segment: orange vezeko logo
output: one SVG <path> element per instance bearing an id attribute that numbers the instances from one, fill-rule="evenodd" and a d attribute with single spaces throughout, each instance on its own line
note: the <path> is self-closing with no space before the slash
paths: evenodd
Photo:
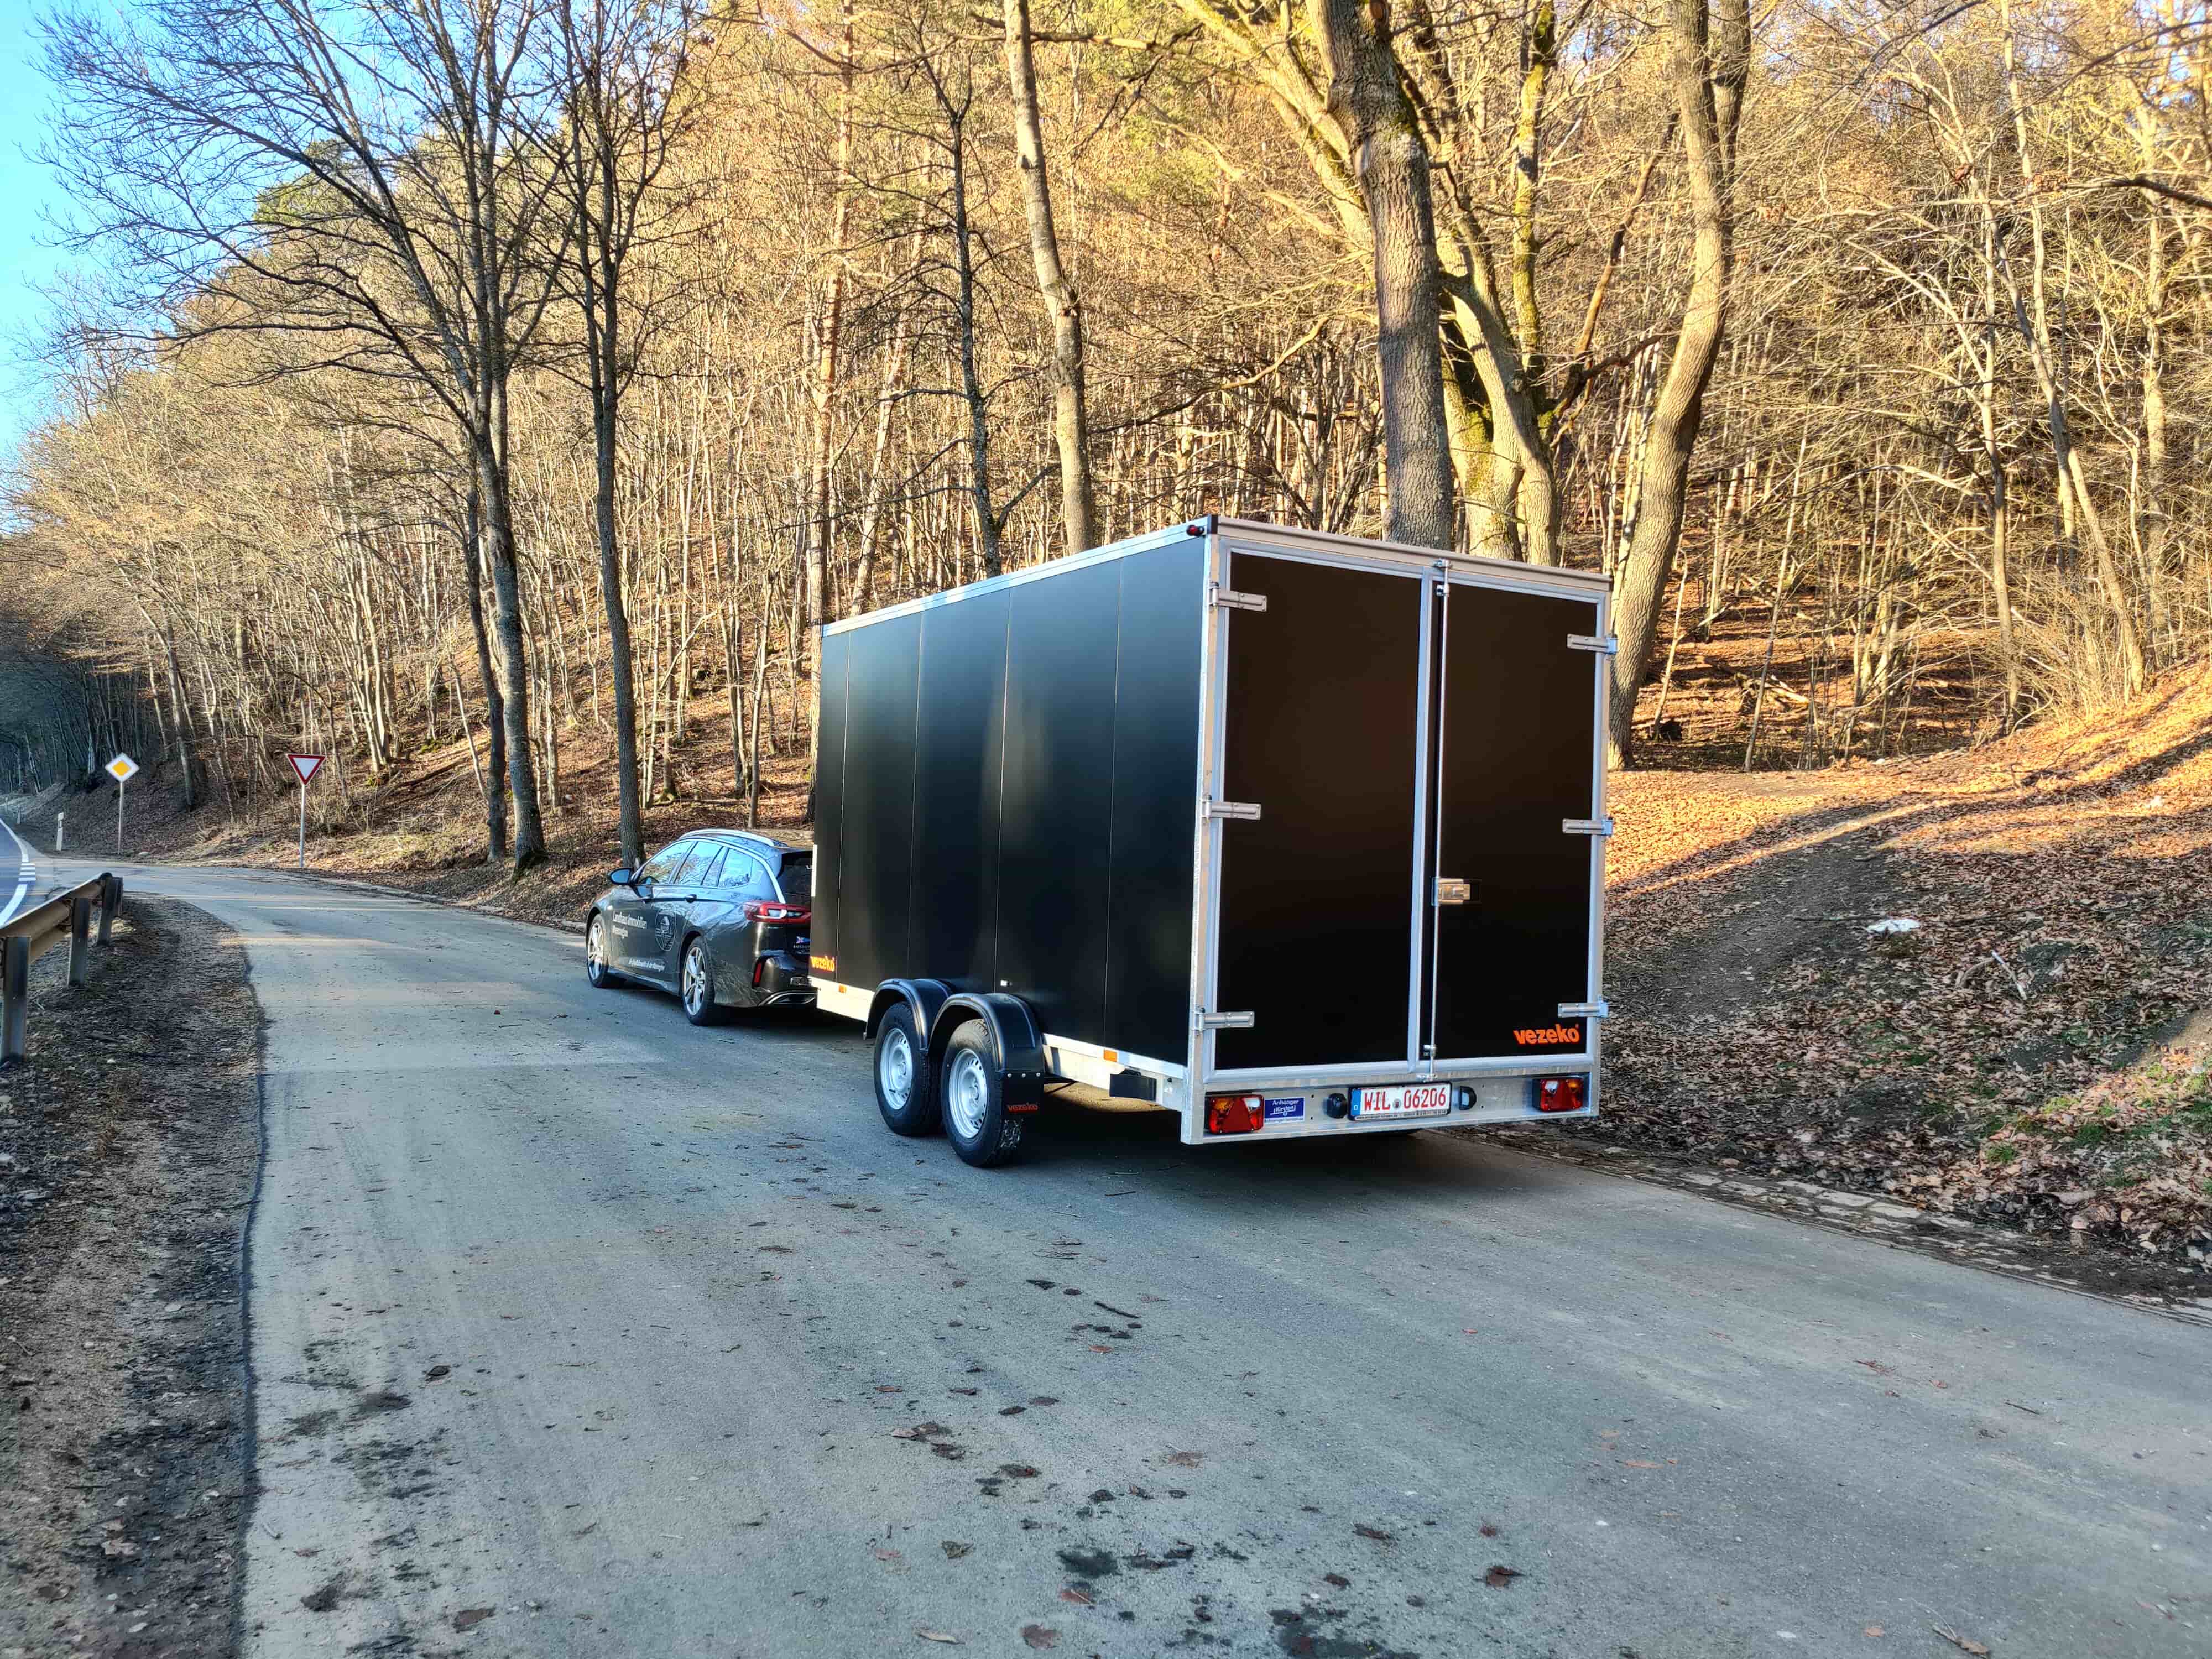
<path id="1" fill-rule="evenodd" d="M 1579 1045 L 1583 1039 L 1582 1029 L 1577 1025 L 1555 1025 L 1550 1027 L 1514 1030 L 1513 1035 L 1517 1043 L 1522 1046 L 1547 1046 Z"/>
<path id="2" fill-rule="evenodd" d="M 836 971 L 836 964 L 835 956 L 814 955 L 810 957 L 810 964 L 812 969 L 822 971 Z"/>

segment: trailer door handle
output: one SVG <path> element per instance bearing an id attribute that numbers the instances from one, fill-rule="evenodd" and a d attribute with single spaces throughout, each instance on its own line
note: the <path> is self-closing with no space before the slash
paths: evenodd
<path id="1" fill-rule="evenodd" d="M 1439 878 L 1436 880 L 1435 902 L 1437 905 L 1463 905 L 1471 902 L 1473 896 L 1473 884 L 1466 879 Z"/>

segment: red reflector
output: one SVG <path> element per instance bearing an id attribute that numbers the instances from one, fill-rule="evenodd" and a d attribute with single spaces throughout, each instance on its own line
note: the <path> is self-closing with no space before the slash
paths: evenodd
<path id="1" fill-rule="evenodd" d="M 1552 1113 L 1579 1111 L 1584 1108 L 1586 1097 L 1586 1078 L 1577 1075 L 1539 1079 L 1535 1086 L 1535 1105 L 1540 1112 Z"/>
<path id="2" fill-rule="evenodd" d="M 790 925 L 811 921 L 811 907 L 766 901 L 747 901 L 744 906 L 744 914 L 750 919 L 774 925 Z"/>
<path id="3" fill-rule="evenodd" d="M 1265 1121 L 1263 1099 L 1259 1096 L 1209 1097 L 1206 1107 L 1206 1133 L 1219 1135 L 1247 1133 L 1261 1130 Z"/>

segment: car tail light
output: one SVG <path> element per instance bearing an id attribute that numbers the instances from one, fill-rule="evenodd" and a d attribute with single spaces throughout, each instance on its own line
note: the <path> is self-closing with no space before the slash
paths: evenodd
<path id="1" fill-rule="evenodd" d="M 792 925 L 811 921 L 811 906 L 766 901 L 747 901 L 744 906 L 744 913 L 748 919 L 771 925 Z"/>
<path id="2" fill-rule="evenodd" d="M 1262 1097 L 1250 1095 L 1208 1097 L 1206 1107 L 1206 1133 L 1219 1135 L 1248 1133 L 1261 1130 L 1266 1120 Z"/>
<path id="3" fill-rule="evenodd" d="M 1576 1112 L 1583 1109 L 1586 1103 L 1586 1079 L 1580 1075 L 1543 1078 L 1535 1080 L 1534 1097 L 1536 1109 L 1545 1113 Z"/>

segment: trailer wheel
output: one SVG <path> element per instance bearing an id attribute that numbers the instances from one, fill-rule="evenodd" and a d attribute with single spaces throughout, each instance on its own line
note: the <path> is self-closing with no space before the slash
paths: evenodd
<path id="1" fill-rule="evenodd" d="M 1022 1138 L 1023 1121 L 1007 1111 L 1003 1079 L 989 1030 L 979 1021 L 972 1021 L 957 1028 L 945 1047 L 940 1091 L 945 1133 L 962 1160 L 975 1167 L 991 1167 L 1005 1163 L 1015 1154 Z"/>
<path id="2" fill-rule="evenodd" d="M 937 1131 L 940 1118 L 934 1071 L 927 1061 L 910 1007 L 902 1000 L 885 1011 L 877 1031 L 873 1068 L 877 1101 L 884 1122 L 896 1134 L 921 1137 Z"/>

